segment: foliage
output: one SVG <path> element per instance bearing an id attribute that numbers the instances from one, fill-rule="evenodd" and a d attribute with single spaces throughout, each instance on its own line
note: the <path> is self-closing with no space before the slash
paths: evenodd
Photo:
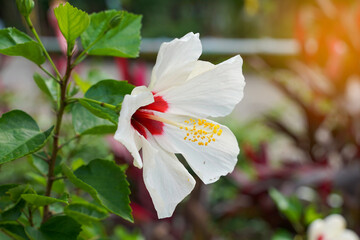
<path id="1" fill-rule="evenodd" d="M 3 114 L 0 119 L 0 165 L 28 155 L 28 162 L 33 171 L 27 172 L 25 177 L 30 179 L 29 184 L 6 184 L 0 186 L 0 229 L 8 236 L 15 239 L 45 240 L 52 239 L 77 239 L 89 235 L 85 226 L 91 227 L 109 217 L 109 213 L 113 213 L 129 221 L 133 221 L 129 200 L 130 190 L 123 167 L 116 165 L 113 160 L 96 159 L 96 155 L 87 155 L 84 160 L 81 156 L 80 144 L 73 144 L 73 140 L 78 140 L 85 135 L 102 135 L 115 132 L 119 112 L 125 94 L 129 94 L 134 86 L 122 81 L 102 79 L 92 83 L 77 79 L 78 86 L 70 84 L 73 68 L 90 55 L 133 57 L 139 56 L 141 16 L 122 11 L 106 11 L 89 15 L 68 3 L 60 5 L 53 10 L 60 30 L 67 43 L 66 57 L 67 61 L 66 71 L 64 75 L 60 73 L 38 36 L 29 16 L 34 7 L 33 0 L 16 0 L 18 7 L 36 40 L 14 28 L 0 29 L 0 53 L 11 56 L 22 56 L 32 61 L 40 67 L 49 78 L 34 73 L 34 81 L 39 88 L 48 98 L 56 114 L 54 126 L 43 132 L 31 116 L 20 110 L 13 110 Z M 67 140 L 62 136 L 65 123 L 64 115 L 72 115 L 72 124 L 74 135 Z M 74 49 L 80 36 L 84 50 L 77 54 Z M 88 197 L 82 198 L 81 190 L 88 192 L 95 202 L 91 203 Z M 52 67 L 55 75 L 43 67 L 46 59 Z M 72 98 L 79 91 L 79 86 L 85 93 L 83 97 Z M 68 179 L 75 187 L 70 186 L 64 179 Z M 117 229 L 116 235 L 126 234 Z M 90 141 L 86 146 L 90 146 Z"/>
<path id="2" fill-rule="evenodd" d="M 41 64 L 45 62 L 45 58 L 42 52 L 40 45 L 36 42 L 30 37 L 26 34 L 20 31 L 15 28 L 8 28 L 0 30 L 0 53 L 11 56 L 22 56 L 32 61 L 37 64 Z"/>

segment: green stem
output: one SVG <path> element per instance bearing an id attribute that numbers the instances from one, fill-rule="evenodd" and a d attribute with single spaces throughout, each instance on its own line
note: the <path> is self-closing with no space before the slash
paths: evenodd
<path id="1" fill-rule="evenodd" d="M 40 65 L 38 65 L 39 68 L 46 73 L 49 77 L 53 78 L 56 82 L 60 83 L 60 81 L 48 71 L 43 67 Z"/>
<path id="2" fill-rule="evenodd" d="M 75 140 L 81 137 L 82 136 L 78 134 L 76 135 L 75 136 L 71 138 L 67 141 L 59 146 L 59 150 L 74 140 Z"/>
<path id="3" fill-rule="evenodd" d="M 28 220 L 30 224 L 30 226 L 34 227 L 32 226 L 34 226 L 32 212 L 30 206 L 28 206 L 28 211 L 29 215 L 28 216 Z"/>
<path id="4" fill-rule="evenodd" d="M 107 29 L 95 39 L 92 43 L 88 45 L 88 47 L 83 50 L 76 58 L 73 63 L 72 67 L 74 67 L 78 64 L 85 59 L 86 56 L 85 56 L 92 47 L 107 33 L 111 28 L 109 28 Z"/>
<path id="5" fill-rule="evenodd" d="M 37 153 L 34 153 L 33 155 L 45 161 L 46 162 L 50 161 L 49 160 L 49 159 Z"/>
<path id="6" fill-rule="evenodd" d="M 55 65 L 52 60 L 44 46 L 37 33 L 33 25 L 29 16 L 28 15 L 25 19 L 30 29 L 34 35 L 36 39 L 40 45 L 45 55 L 49 61 L 53 68 L 56 73 L 56 74 L 59 80 L 61 77 L 61 76 Z"/>
<path id="7" fill-rule="evenodd" d="M 94 103 L 101 106 L 118 112 L 119 110 L 120 107 L 121 109 L 121 104 L 120 104 L 116 106 L 114 106 L 114 105 L 102 102 L 92 99 L 88 98 L 70 98 L 69 100 L 68 98 L 68 103 L 79 102 L 81 100 L 85 100 L 85 101 Z"/>
<path id="8" fill-rule="evenodd" d="M 55 164 L 59 150 L 59 136 L 64 112 L 67 104 L 66 97 L 66 91 L 67 87 L 70 77 L 72 69 L 71 64 L 71 56 L 67 56 L 67 65 L 66 72 L 64 76 L 61 80 L 59 86 L 60 84 L 60 90 L 59 107 L 57 112 L 57 116 L 54 133 L 53 140 L 53 144 L 51 156 L 49 164 L 46 189 L 45 196 L 51 196 L 51 190 L 53 185 L 55 173 L 54 175 Z M 45 205 L 44 208 L 43 218 L 42 222 L 45 222 L 51 215 L 49 211 L 49 205 Z"/>

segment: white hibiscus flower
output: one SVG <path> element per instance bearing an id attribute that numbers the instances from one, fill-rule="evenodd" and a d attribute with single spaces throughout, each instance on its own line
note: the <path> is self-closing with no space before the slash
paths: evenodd
<path id="1" fill-rule="evenodd" d="M 323 220 L 319 219 L 312 222 L 308 230 L 308 240 L 360 240 L 356 233 L 350 230 L 346 229 L 346 222 L 342 215 L 334 214 L 327 217 Z"/>
<path id="2" fill-rule="evenodd" d="M 183 37 L 161 45 L 151 77 L 151 82 L 148 88 L 143 86 L 135 88 L 130 95 L 126 95 L 122 104 L 118 125 L 114 138 L 125 146 L 130 152 L 134 158 L 134 165 L 139 168 L 143 168 L 144 181 L 151 197 L 159 218 L 170 217 L 175 209 L 176 205 L 190 193 L 196 184 L 194 179 L 176 157 L 174 153 L 182 153 L 189 165 L 205 184 L 214 182 L 223 176 L 233 171 L 239 152 L 238 144 L 234 134 L 226 127 L 205 118 L 225 116 L 230 113 L 243 96 L 243 90 L 245 83 L 242 71 L 242 58 L 238 55 L 217 65 L 198 60 L 202 50 L 199 34 L 189 33 Z M 138 152 L 142 148 L 142 159 Z"/>

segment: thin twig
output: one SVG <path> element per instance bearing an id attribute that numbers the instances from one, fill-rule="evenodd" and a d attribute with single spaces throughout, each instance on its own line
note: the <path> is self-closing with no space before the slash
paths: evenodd
<path id="1" fill-rule="evenodd" d="M 58 149 L 60 150 L 61 149 L 68 144 L 74 140 L 75 140 L 81 137 L 81 135 L 77 134 L 75 136 L 71 138 L 67 141 L 64 143 L 60 145 Z"/>
<path id="2" fill-rule="evenodd" d="M 26 23 L 27 23 L 29 27 L 36 39 L 43 51 L 46 57 L 49 61 L 57 75 L 58 79 L 59 78 L 60 80 L 61 76 L 53 61 L 52 60 L 44 46 L 37 33 L 36 30 L 33 25 L 29 16 L 27 16 L 26 18 L 25 16 Z"/>
<path id="3" fill-rule="evenodd" d="M 63 177 L 53 177 L 53 179 L 52 179 L 54 182 L 58 180 L 64 179 L 68 178 L 65 176 L 61 176 Z"/>
<path id="4" fill-rule="evenodd" d="M 71 67 L 73 68 L 74 67 L 82 61 L 84 60 L 87 55 L 89 50 L 108 32 L 111 28 L 108 28 L 101 34 L 90 44 L 89 44 L 87 48 L 82 51 L 76 58 L 73 63 Z"/>
<path id="5" fill-rule="evenodd" d="M 32 154 L 39 158 L 47 162 L 49 162 L 49 158 L 47 158 L 37 153 L 34 153 Z"/>
<path id="6" fill-rule="evenodd" d="M 31 218 L 33 218 L 31 209 L 32 208 L 28 207 L 28 213 L 29 211 L 28 220 L 31 226 L 34 226 L 33 219 Z"/>
<path id="7" fill-rule="evenodd" d="M 26 226 L 23 224 L 18 220 L 15 221 L 18 223 L 18 224 L 23 226 L 24 227 Z"/>
<path id="8" fill-rule="evenodd" d="M 56 82 L 60 84 L 60 81 L 48 71 L 43 67 L 40 65 L 37 66 L 43 71 L 50 77 L 56 81 Z"/>

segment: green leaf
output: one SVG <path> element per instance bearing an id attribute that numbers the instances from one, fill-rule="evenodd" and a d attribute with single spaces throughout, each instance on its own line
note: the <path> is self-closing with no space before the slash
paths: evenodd
<path id="1" fill-rule="evenodd" d="M 75 103 L 72 108 L 72 122 L 76 133 L 83 135 L 88 134 L 103 134 L 114 133 L 116 130 L 116 125 L 115 125 L 109 121 L 101 118 L 96 117 L 80 104 L 79 103 Z"/>
<path id="2" fill-rule="evenodd" d="M 16 3 L 19 10 L 21 14 L 25 17 L 29 16 L 29 15 L 32 11 L 34 7 L 34 1 L 32 0 L 16 0 Z"/>
<path id="3" fill-rule="evenodd" d="M 125 175 L 121 168 L 111 161 L 97 159 L 90 162 L 88 165 L 79 167 L 74 173 L 67 167 L 63 164 L 63 172 L 74 185 L 86 191 L 100 204 L 109 211 L 124 218 L 132 222 L 133 220 L 131 212 L 129 197 L 130 192 L 128 183 Z"/>
<path id="4" fill-rule="evenodd" d="M 78 221 L 81 224 L 87 225 L 91 225 L 94 221 L 99 221 L 104 219 L 108 217 L 108 213 L 104 210 L 100 208 L 95 205 L 88 203 L 75 203 L 69 205 L 65 207 L 64 212 L 67 215 Z"/>
<path id="5" fill-rule="evenodd" d="M 80 88 L 81 91 L 85 93 L 91 86 L 92 85 L 88 82 L 82 79 L 77 73 L 73 73 L 73 78 L 75 82 Z"/>
<path id="6" fill-rule="evenodd" d="M 45 62 L 45 58 L 42 51 L 41 46 L 30 37 L 26 34 L 14 28 L 8 28 L 0 30 L 0 53 L 5 55 L 14 56 L 22 56 L 34 62 L 39 65 Z"/>
<path id="7" fill-rule="evenodd" d="M 24 228 L 24 227 L 16 223 L 0 223 L 0 229 L 4 231 L 14 239 L 19 240 L 27 240 L 29 239 L 26 234 Z"/>
<path id="8" fill-rule="evenodd" d="M 273 188 L 269 190 L 269 194 L 276 204 L 278 208 L 289 220 L 291 222 L 295 223 L 300 221 L 302 207 L 300 201 L 294 198 L 287 198 L 278 191 Z"/>
<path id="9" fill-rule="evenodd" d="M 19 202 L 18 202 L 10 208 L 0 214 L 0 222 L 15 221 L 19 218 L 22 212 L 21 212 L 22 210 L 25 206 L 26 205 L 25 201 L 20 200 Z"/>
<path id="10" fill-rule="evenodd" d="M 19 185 L 13 184 L 8 184 L 0 186 L 0 214 L 6 211 L 14 206 L 14 202 L 16 202 L 17 201 L 12 201 L 9 191 L 10 190 L 13 188 L 17 187 Z"/>
<path id="11" fill-rule="evenodd" d="M 48 173 L 48 167 L 49 169 L 48 163 L 42 158 L 48 158 L 48 156 L 44 153 L 46 152 L 39 152 L 35 154 L 34 154 L 29 157 L 29 163 L 40 173 L 44 175 L 47 175 Z M 56 175 L 61 172 L 61 168 L 60 163 L 61 165 L 62 160 L 61 156 L 58 155 L 56 159 L 54 171 L 55 176 Z"/>
<path id="12" fill-rule="evenodd" d="M 80 88 L 72 82 L 69 82 L 69 84 L 67 88 L 67 96 L 70 97 L 71 97 L 77 94 L 80 90 Z"/>
<path id="13" fill-rule="evenodd" d="M 56 101 L 58 93 L 58 89 L 57 84 L 54 79 L 50 78 L 45 78 L 40 75 L 37 73 L 35 73 L 33 77 L 35 82 L 41 91 L 45 93 L 51 100 Z"/>
<path id="14" fill-rule="evenodd" d="M 38 207 L 48 205 L 54 203 L 61 203 L 68 204 L 67 201 L 62 200 L 50 197 L 38 195 L 36 194 L 22 194 L 21 197 L 28 203 Z"/>
<path id="15" fill-rule="evenodd" d="M 35 121 L 29 115 L 22 111 L 18 110 L 14 110 L 7 113 L 3 114 L 0 120 L 0 164 L 22 157 L 37 151 L 42 148 L 49 139 L 53 129 L 53 127 L 44 132 L 40 132 L 39 128 Z"/>
<path id="16" fill-rule="evenodd" d="M 96 239 L 101 240 L 118 240 L 120 239 L 109 238 L 109 237 L 105 228 L 105 224 L 102 224 L 102 222 L 94 222 L 91 226 L 89 225 L 82 225 L 82 231 L 79 236 L 78 240 Z M 129 239 L 125 239 L 123 240 L 127 240 Z"/>
<path id="17" fill-rule="evenodd" d="M 27 184 L 28 185 L 20 185 L 16 187 L 9 189 L 7 192 L 10 197 L 10 198 L 13 202 L 17 202 L 22 200 L 21 195 L 25 193 L 35 193 L 35 192 L 31 186 Z"/>
<path id="18" fill-rule="evenodd" d="M 145 239 L 139 232 L 135 231 L 131 232 L 127 229 L 124 227 L 120 225 L 119 225 L 115 228 L 114 233 L 114 234 L 117 238 L 118 239 L 135 240 L 143 240 Z"/>
<path id="19" fill-rule="evenodd" d="M 26 178 L 30 180 L 28 181 L 32 184 L 39 184 L 43 186 L 46 186 L 47 182 L 47 178 L 46 180 L 45 176 L 38 174 L 34 172 L 27 172 L 26 174 Z"/>
<path id="20" fill-rule="evenodd" d="M 112 105 L 113 108 L 115 108 L 121 104 L 126 94 L 130 94 L 134 87 L 134 86 L 130 84 L 125 81 L 109 80 L 102 80 L 89 88 L 85 94 L 85 98 L 79 100 L 80 104 L 96 116 L 110 121 L 115 124 L 117 124 L 118 118 L 119 116 L 117 111 L 107 108 L 100 103 L 105 103 Z M 94 103 L 91 99 L 98 101 L 99 103 Z"/>
<path id="21" fill-rule="evenodd" d="M 0 188 L 0 198 L 6 195 L 7 195 L 7 193 L 10 189 L 20 186 L 17 184 L 4 184 L 6 185 L 1 185 Z"/>
<path id="22" fill-rule="evenodd" d="M 125 81 L 109 80 L 103 80 L 95 84 L 85 93 L 85 97 L 91 99 L 92 99 L 106 103 L 116 106 L 122 103 L 123 100 L 126 94 L 131 94 L 131 92 L 134 88 L 134 86 L 130 84 Z"/>
<path id="23" fill-rule="evenodd" d="M 76 39 L 83 33 L 90 23 L 90 19 L 87 13 L 76 8 L 72 6 L 68 2 L 65 4 L 61 4 L 56 8 L 54 10 L 55 15 L 57 19 L 60 30 L 70 46 L 69 48 L 72 49 L 74 45 Z"/>
<path id="24" fill-rule="evenodd" d="M 28 236 L 32 240 L 76 240 L 78 235 L 81 231 L 81 225 L 76 222 L 75 220 L 70 217 L 66 216 L 56 216 L 51 218 L 43 224 L 41 226 L 39 230 L 35 228 L 28 226 L 24 228 Z"/>
<path id="25" fill-rule="evenodd" d="M 309 205 L 305 210 L 304 215 L 304 220 L 306 225 L 307 223 L 307 225 L 311 223 L 315 220 L 321 218 L 323 218 L 322 214 L 318 213 L 316 210 L 315 206 L 313 205 Z"/>
<path id="26" fill-rule="evenodd" d="M 98 13 L 91 14 L 90 17 L 91 21 L 89 26 L 81 36 L 82 46 L 83 44 L 84 50 L 92 44 L 94 44 L 87 53 L 90 55 L 117 56 L 118 57 L 137 57 L 139 53 L 140 43 L 141 16 L 128 13 L 124 11 L 109 10 Z M 111 29 L 110 22 L 119 15 L 123 15 L 120 24 Z M 105 31 L 107 33 L 101 38 Z"/>
<path id="27" fill-rule="evenodd" d="M 109 120 L 110 121 L 114 124 L 117 124 L 118 118 L 119 117 L 118 112 L 115 111 L 104 106 L 103 107 L 101 102 L 96 103 L 92 101 L 90 100 L 92 99 L 81 98 L 83 99 L 78 99 L 79 103 L 88 110 L 94 115 L 100 118 Z M 113 109 L 114 108 L 117 107 L 112 105 Z"/>
<path id="28" fill-rule="evenodd" d="M 293 240 L 293 237 L 291 233 L 286 230 L 282 229 L 278 229 L 272 237 L 271 240 Z"/>

